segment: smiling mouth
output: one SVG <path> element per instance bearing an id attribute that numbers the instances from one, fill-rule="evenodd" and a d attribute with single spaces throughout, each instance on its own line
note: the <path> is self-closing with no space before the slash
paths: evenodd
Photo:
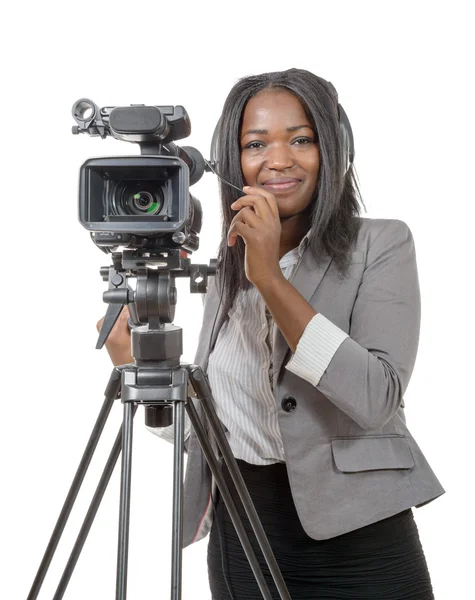
<path id="1" fill-rule="evenodd" d="M 275 192 L 279 192 L 291 190 L 299 186 L 301 182 L 300 180 L 294 180 L 292 181 L 287 181 L 282 183 L 278 182 L 266 182 L 263 187 L 271 191 Z"/>

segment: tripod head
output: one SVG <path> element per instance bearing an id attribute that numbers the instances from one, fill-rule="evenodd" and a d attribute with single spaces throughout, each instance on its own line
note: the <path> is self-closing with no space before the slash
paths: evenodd
<path id="1" fill-rule="evenodd" d="M 128 306 L 130 314 L 131 336 L 131 351 L 137 371 L 137 385 L 155 384 L 160 380 L 162 385 L 173 385 L 170 371 L 179 369 L 182 350 L 182 329 L 173 324 L 177 295 L 175 284 L 175 277 L 190 277 L 190 293 L 207 293 L 208 275 L 214 275 L 216 271 L 216 259 L 212 259 L 209 265 L 191 264 L 191 259 L 184 257 L 180 250 L 173 249 L 158 253 L 152 253 L 141 250 L 128 250 L 112 253 L 113 266 L 102 267 L 100 272 L 103 280 L 108 282 L 108 289 L 102 296 L 108 307 L 96 346 L 98 350 L 104 345 L 124 306 Z M 146 425 L 153 427 L 163 427 L 172 424 L 172 414 L 165 400 L 160 404 L 148 405 L 145 399 L 146 411 Z M 129 284 L 130 278 L 136 278 L 137 282 L 135 291 Z"/>
<path id="2" fill-rule="evenodd" d="M 164 324 L 173 322 L 177 297 L 174 282 L 176 277 L 190 277 L 190 293 L 207 293 L 208 275 L 214 275 L 216 271 L 216 259 L 211 259 L 209 265 L 191 264 L 190 258 L 185 258 L 179 250 L 173 249 L 159 254 L 130 250 L 112 253 L 113 266 L 101 268 L 100 273 L 104 281 L 108 281 L 108 290 L 104 292 L 103 301 L 109 304 L 96 346 L 97 350 L 103 347 L 123 307 L 128 304 L 133 326 L 148 325 L 148 330 L 163 330 Z M 135 292 L 127 282 L 132 276 L 138 280 Z"/>

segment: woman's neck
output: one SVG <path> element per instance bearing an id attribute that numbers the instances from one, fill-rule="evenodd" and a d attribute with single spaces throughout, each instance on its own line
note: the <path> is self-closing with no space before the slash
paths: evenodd
<path id="1" fill-rule="evenodd" d="M 307 216 L 303 217 L 302 213 L 285 219 L 281 220 L 281 235 L 280 242 L 279 261 L 288 252 L 298 246 L 310 227 L 309 221 Z"/>

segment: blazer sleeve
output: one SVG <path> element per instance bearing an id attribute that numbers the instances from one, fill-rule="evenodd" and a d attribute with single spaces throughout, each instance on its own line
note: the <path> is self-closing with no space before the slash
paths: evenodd
<path id="1" fill-rule="evenodd" d="M 389 220 L 388 224 L 378 234 L 368 250 L 365 269 L 350 318 L 349 336 L 329 320 L 315 317 L 302 336 L 293 359 L 293 364 L 289 363 L 289 370 L 308 380 L 332 402 L 365 429 L 378 429 L 391 419 L 400 407 L 415 364 L 419 340 L 421 309 L 420 294 L 414 240 L 409 227 L 401 220 Z"/>

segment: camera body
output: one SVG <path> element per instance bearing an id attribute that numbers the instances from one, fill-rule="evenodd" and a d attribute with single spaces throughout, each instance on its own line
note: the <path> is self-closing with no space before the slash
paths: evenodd
<path id="1" fill-rule="evenodd" d="M 201 203 L 189 193 L 189 186 L 197 181 L 204 172 L 204 161 L 200 153 L 193 148 L 179 148 L 172 141 L 190 135 L 191 126 L 184 107 L 133 105 L 129 107 L 107 107 L 100 109 L 90 100 L 82 99 L 75 103 L 72 112 L 77 124 L 72 132 L 104 137 L 111 135 L 117 139 L 134 142 L 140 145 L 142 155 L 94 158 L 89 159 L 81 166 L 79 181 L 79 221 L 89 231 L 96 245 L 108 252 L 120 246 L 153 250 L 180 248 L 190 253 L 198 248 L 202 219 Z"/>

